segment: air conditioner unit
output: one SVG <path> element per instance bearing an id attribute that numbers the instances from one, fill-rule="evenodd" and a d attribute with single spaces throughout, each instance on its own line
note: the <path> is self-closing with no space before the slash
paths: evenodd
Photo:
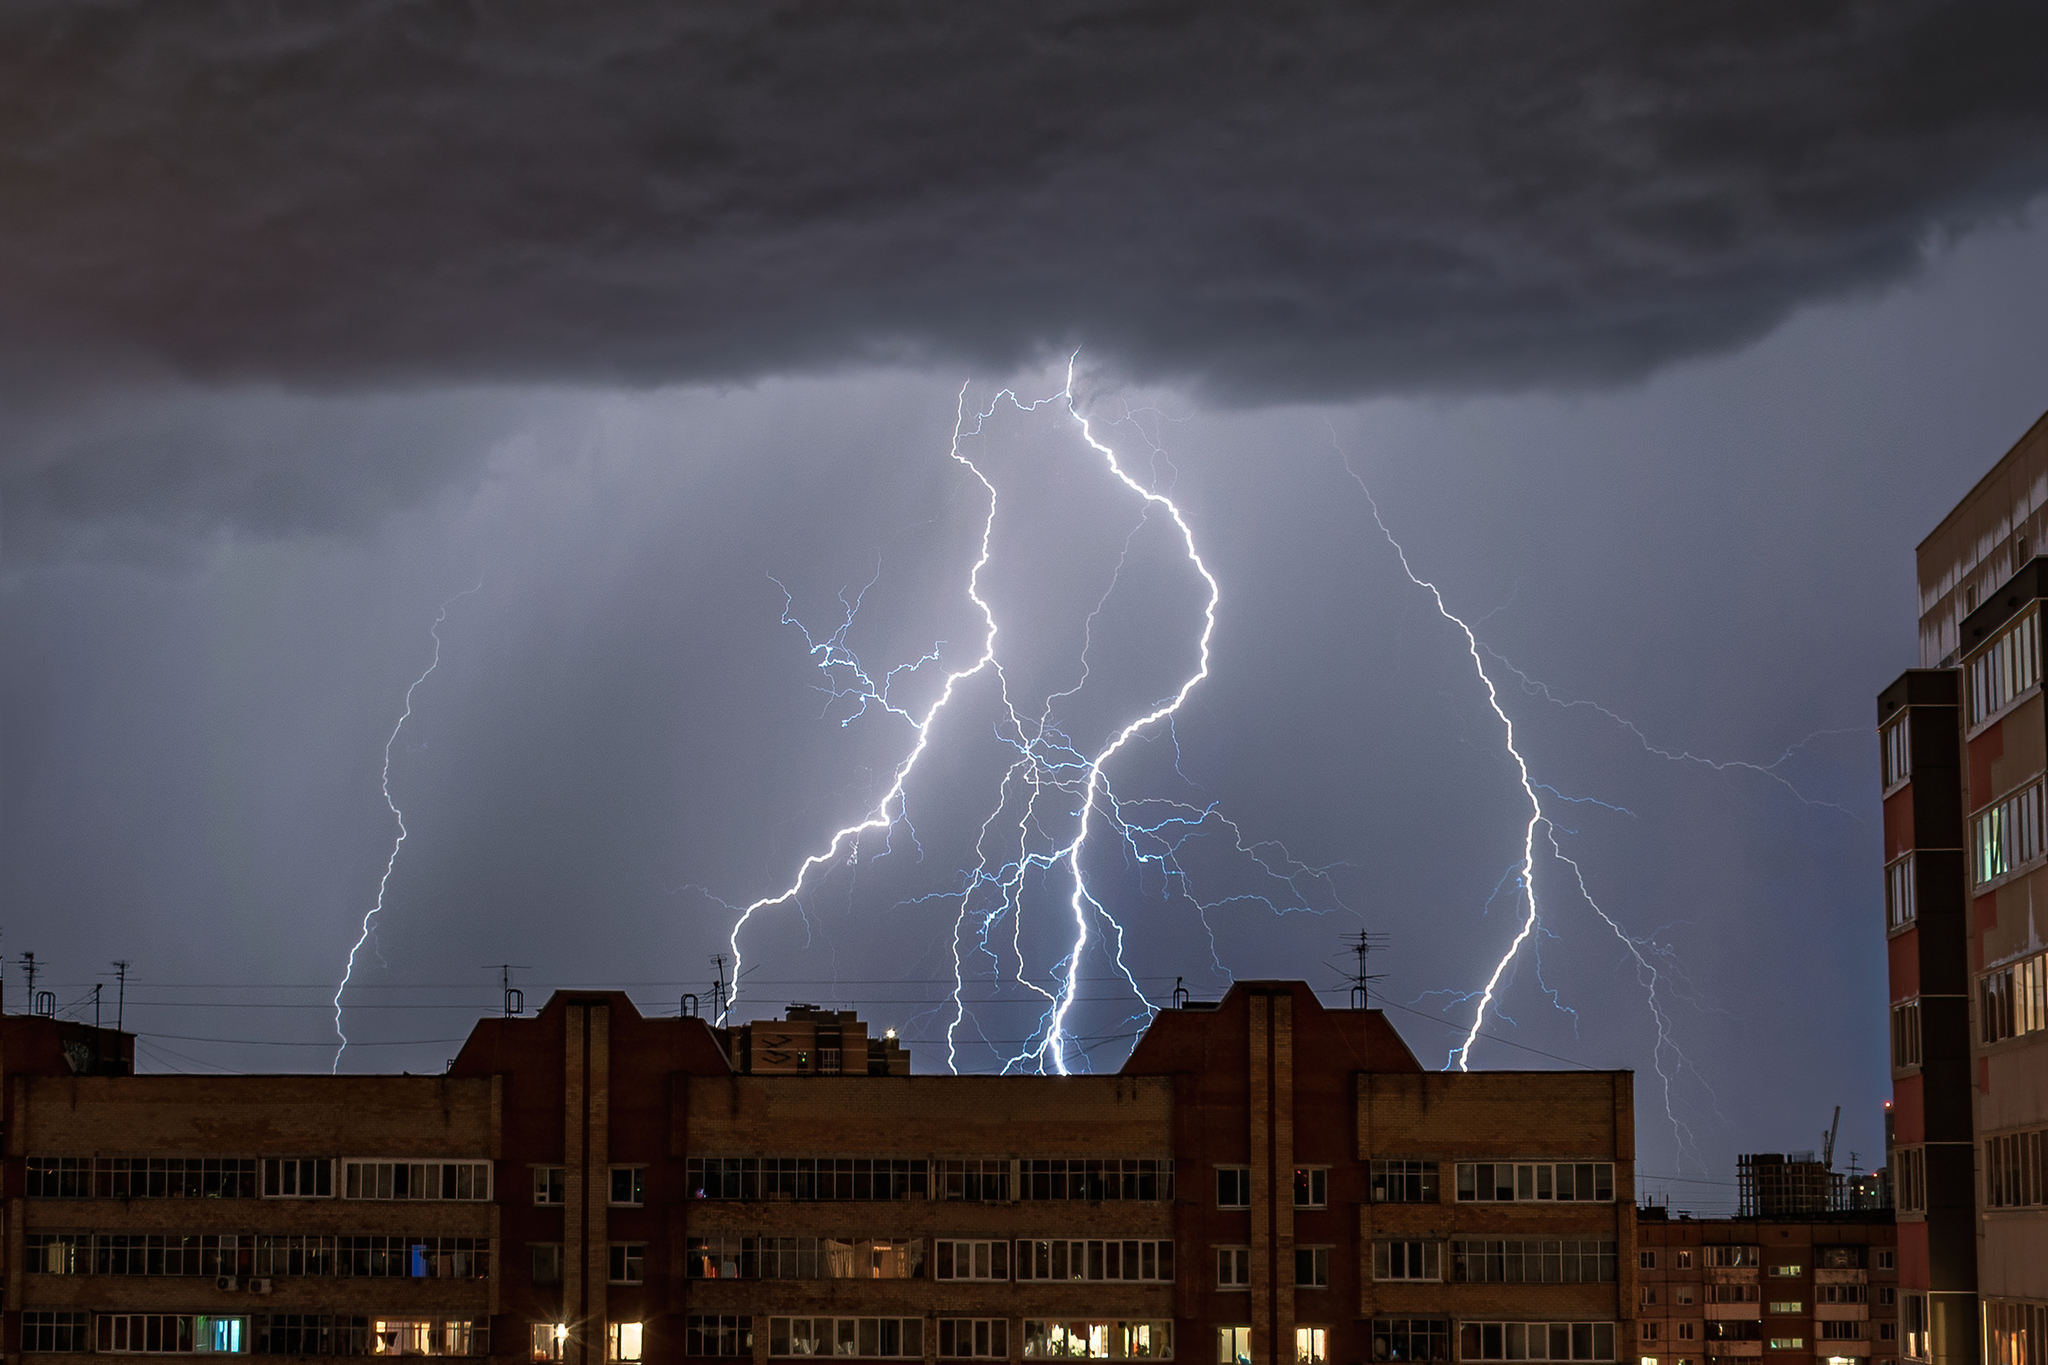
<path id="1" fill-rule="evenodd" d="M 252 1278 L 248 1284 L 248 1291 L 255 1294 L 271 1294 L 273 1286 L 270 1278 Z"/>
<path id="2" fill-rule="evenodd" d="M 221 1291 L 228 1292 L 233 1292 L 240 1289 L 240 1282 L 238 1278 L 231 1276 L 219 1276 L 216 1281 L 216 1288 Z"/>

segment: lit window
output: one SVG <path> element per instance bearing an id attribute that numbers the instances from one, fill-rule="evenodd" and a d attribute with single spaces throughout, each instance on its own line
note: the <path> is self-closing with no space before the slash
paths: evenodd
<path id="1" fill-rule="evenodd" d="M 553 1362 L 562 1360 L 567 1331 L 565 1324 L 536 1322 L 531 1325 L 531 1350 L 530 1359 L 535 1362 Z"/>
<path id="2" fill-rule="evenodd" d="M 643 1324 L 639 1322 L 615 1322 L 608 1325 L 607 1360 L 615 1362 L 637 1362 L 643 1359 Z"/>
<path id="3" fill-rule="evenodd" d="M 1804 1308 L 1803 1301 L 1772 1301 L 1768 1306 L 1769 1313 L 1776 1315 L 1798 1315 L 1803 1313 Z"/>
<path id="4" fill-rule="evenodd" d="M 1295 1332 L 1296 1342 L 1296 1365 L 1327 1365 L 1327 1329 L 1318 1327 L 1298 1327 Z"/>
<path id="5" fill-rule="evenodd" d="M 1804 1272 L 1803 1266 L 1799 1264 L 1782 1264 L 1771 1266 L 1769 1272 L 1773 1278 L 1797 1278 L 1802 1276 Z"/>
<path id="6" fill-rule="evenodd" d="M 1217 1184 L 1217 1207 L 1222 1208 L 1248 1208 L 1250 1204 L 1250 1171 L 1248 1167 L 1234 1166 L 1220 1166 L 1216 1168 Z"/>
<path id="7" fill-rule="evenodd" d="M 646 1166 L 613 1166 L 610 1170 L 610 1204 L 617 1206 L 639 1206 L 645 1203 L 644 1191 Z"/>
<path id="8" fill-rule="evenodd" d="M 1219 1288 L 1232 1289 L 1250 1287 L 1249 1251 L 1249 1247 L 1217 1247 L 1216 1251 L 1217 1267 L 1217 1284 Z"/>
<path id="9" fill-rule="evenodd" d="M 1251 1344 L 1251 1328 L 1247 1326 L 1226 1326 L 1218 1329 L 1218 1365 L 1252 1365 Z"/>
<path id="10" fill-rule="evenodd" d="M 1987 973 L 1978 981 L 1982 1041 L 1988 1044 L 2048 1028 L 2048 987 L 2048 957 L 2038 954 Z"/>
<path id="11" fill-rule="evenodd" d="M 1985 808 L 1972 819 L 1972 878 L 1977 885 L 1990 882 L 2040 858 L 2048 846 L 2044 846 L 2043 809 L 2043 786 L 2038 782 Z"/>

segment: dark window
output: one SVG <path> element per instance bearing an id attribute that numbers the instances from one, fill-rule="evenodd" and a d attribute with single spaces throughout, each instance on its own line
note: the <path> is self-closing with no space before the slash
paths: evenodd
<path id="1" fill-rule="evenodd" d="M 1376 1317 L 1373 1321 L 1373 1360 L 1387 1362 L 1434 1362 L 1449 1360 L 1450 1324 L 1446 1318 Z"/>

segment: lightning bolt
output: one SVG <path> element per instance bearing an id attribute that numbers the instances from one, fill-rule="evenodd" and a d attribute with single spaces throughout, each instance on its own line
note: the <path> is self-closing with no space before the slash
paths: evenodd
<path id="1" fill-rule="evenodd" d="M 1157 1010 L 1126 962 L 1124 928 L 1090 884 L 1091 849 L 1102 837 L 1117 837 L 1138 867 L 1158 870 L 1169 890 L 1187 887 L 1176 853 L 1189 837 L 1215 829 L 1229 832 L 1236 850 L 1289 890 L 1288 908 L 1309 908 L 1299 885 L 1329 871 L 1297 862 L 1277 842 L 1252 843 L 1213 807 L 1153 798 L 1125 802 L 1109 778 L 1114 762 L 1147 735 L 1167 734 L 1193 692 L 1209 675 L 1222 587 L 1201 554 L 1191 524 L 1172 496 L 1133 477 L 1074 397 L 1075 357 L 1070 357 L 1062 389 L 1029 403 L 1007 388 L 978 410 L 970 410 L 962 386 L 949 456 L 977 480 L 988 498 L 979 552 L 967 574 L 966 595 L 982 623 L 980 649 L 972 661 L 946 672 L 933 700 L 920 711 L 890 700 L 890 685 L 902 674 L 938 661 L 938 649 L 878 676 L 861 666 L 846 641 L 864 589 L 847 601 L 840 624 L 821 637 L 803 629 L 815 663 L 827 674 L 827 695 L 854 704 L 843 725 L 876 707 L 909 723 L 915 737 L 879 799 L 859 819 L 838 829 L 801 862 L 788 885 L 737 910 L 729 941 L 737 962 L 742 932 L 757 914 L 800 902 L 816 878 L 856 855 L 862 836 L 887 833 L 903 820 L 909 785 L 943 712 L 969 681 L 987 672 L 1000 690 L 995 734 L 1017 754 L 997 780 L 993 806 L 977 828 L 973 858 L 955 887 L 908 903 L 957 901 L 951 945 L 954 985 L 946 1034 L 948 1065 L 957 1070 L 957 1035 L 968 1019 L 966 944 L 1004 970 L 1005 956 L 1015 963 L 1014 981 L 1043 1008 L 1032 1038 L 1002 1065 L 1069 1073 L 1074 1059 L 1088 1051 L 1073 1034 L 1071 1013 L 1079 998 L 1084 955 L 1097 941 L 1097 920 L 1107 927 L 1103 948 L 1138 1007 L 1132 1020 L 1146 1020 Z M 1135 498 L 1138 514 L 1106 587 L 1085 620 L 1078 678 L 1067 688 L 1049 693 L 1035 717 L 1020 709 L 999 656 L 999 622 L 980 585 L 991 558 L 999 504 L 998 488 L 965 450 L 1005 403 L 1026 414 L 1057 403 L 1114 481 Z M 1115 590 L 1138 533 L 1153 516 L 1170 521 L 1184 561 L 1204 587 L 1193 667 L 1171 688 L 1085 750 L 1056 726 L 1053 711 L 1090 681 L 1088 653 L 1097 619 Z M 1034 877 L 1054 879 L 1063 889 L 1065 948 L 1043 983 L 1032 979 L 1021 929 L 1027 886 Z M 1250 894 L 1205 904 L 1189 896 L 1206 923 L 1210 910 L 1238 900 L 1256 900 L 1280 910 L 1272 898 Z M 1006 954 L 992 937 L 1006 916 L 1012 928 Z M 1070 823 L 1064 836 L 1048 836 L 1047 822 Z M 784 620 L 794 623 L 786 595 Z"/>
<path id="2" fill-rule="evenodd" d="M 401 714 L 384 746 L 381 780 L 381 792 L 396 825 L 396 835 L 373 903 L 363 917 L 358 938 L 349 951 L 344 972 L 333 998 L 334 1026 L 339 1040 L 330 1071 L 336 1074 L 349 1041 L 343 1027 L 343 997 L 351 979 L 358 955 L 369 939 L 374 919 L 383 909 L 388 885 L 407 834 L 402 812 L 393 799 L 390 786 L 390 774 L 392 750 L 406 722 L 411 717 L 413 694 L 438 667 L 442 641 L 437 631 L 454 603 L 480 590 L 483 584 L 480 580 L 476 586 L 455 595 L 442 603 L 430 628 L 433 644 L 429 664 L 406 690 Z"/>

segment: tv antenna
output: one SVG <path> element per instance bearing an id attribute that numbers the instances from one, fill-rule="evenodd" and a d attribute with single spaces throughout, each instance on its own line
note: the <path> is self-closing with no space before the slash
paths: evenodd
<path id="1" fill-rule="evenodd" d="M 531 970 L 522 964 L 495 964 L 501 975 L 501 986 L 503 1005 L 503 1017 L 510 1018 L 524 1016 L 524 991 L 512 985 L 510 973 L 515 970 Z"/>
<path id="2" fill-rule="evenodd" d="M 1385 933 L 1375 933 L 1361 929 L 1356 936 L 1346 941 L 1347 948 L 1356 958 L 1356 969 L 1350 976 L 1350 1009 L 1364 1009 L 1368 1007 L 1370 984 L 1383 979 L 1383 974 L 1369 973 L 1368 966 L 1370 954 L 1376 951 L 1386 951 L 1390 945 L 1390 936 Z"/>

